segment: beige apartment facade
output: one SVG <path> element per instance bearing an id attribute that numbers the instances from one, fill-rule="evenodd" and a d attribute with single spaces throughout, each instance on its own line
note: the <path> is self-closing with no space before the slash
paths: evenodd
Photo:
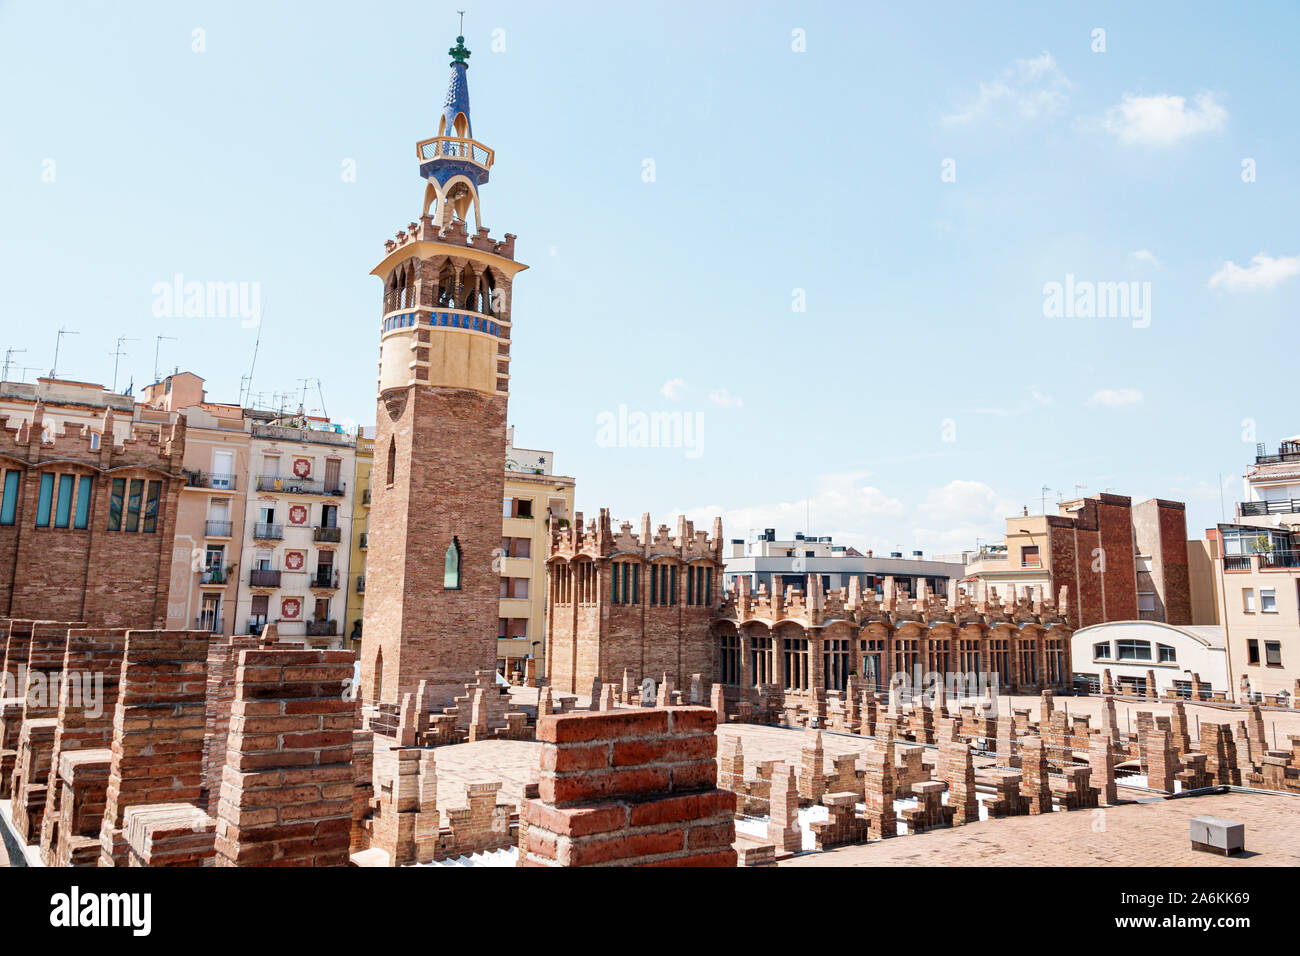
<path id="1" fill-rule="evenodd" d="M 498 557 L 501 585 L 497 650 L 499 670 L 512 680 L 526 672 L 526 659 L 534 657 L 537 675 L 544 674 L 546 575 L 549 541 L 548 520 L 553 517 L 565 527 L 573 516 L 575 478 L 553 474 L 554 454 L 550 451 L 514 447 L 514 427 L 508 429 L 502 521 L 502 539 Z"/>
<path id="2" fill-rule="evenodd" d="M 169 582 L 167 625 L 168 629 L 206 629 L 212 633 L 229 635 L 233 632 L 238 566 L 243 535 L 251 424 L 239 406 L 207 402 L 202 377 L 181 371 L 145 388 L 141 400 L 148 407 L 180 412 L 186 417 L 188 437 L 183 466 L 185 481 L 181 491 Z"/>
<path id="3" fill-rule="evenodd" d="M 273 621 L 282 640 L 299 641 L 310 647 L 340 649 L 345 646 L 344 622 L 352 529 L 352 499 L 347 485 L 355 470 L 355 439 L 323 421 L 299 416 L 293 419 L 251 425 L 248 486 L 245 496 L 245 525 L 239 564 L 235 634 L 256 633 Z"/>

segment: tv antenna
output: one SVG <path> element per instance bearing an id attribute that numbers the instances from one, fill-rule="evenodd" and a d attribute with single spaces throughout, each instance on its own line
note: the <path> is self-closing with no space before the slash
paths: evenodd
<path id="1" fill-rule="evenodd" d="M 177 341 L 178 337 L 159 335 L 156 338 L 155 357 L 153 377 L 153 381 L 155 384 L 161 381 L 158 363 L 160 346 L 162 340 L 168 340 Z"/>
<path id="2" fill-rule="evenodd" d="M 115 360 L 113 378 L 112 391 L 116 394 L 116 383 L 118 375 L 120 357 L 127 355 L 121 348 L 123 342 L 133 342 L 139 340 L 135 338 L 129 338 L 125 336 L 119 336 L 116 342 L 115 352 L 113 353 Z"/>
<path id="3" fill-rule="evenodd" d="M 62 337 L 66 335 L 72 335 L 79 334 L 79 332 L 67 329 L 66 327 L 62 327 L 57 331 L 56 348 L 53 366 L 50 373 L 51 378 L 57 378 L 57 366 Z"/>
<path id="4" fill-rule="evenodd" d="M 9 370 L 12 363 L 12 357 L 17 354 L 22 354 L 26 353 L 27 349 L 17 349 L 11 348 L 6 350 L 3 368 L 3 373 L 0 377 L 0 380 L 8 380 Z"/>

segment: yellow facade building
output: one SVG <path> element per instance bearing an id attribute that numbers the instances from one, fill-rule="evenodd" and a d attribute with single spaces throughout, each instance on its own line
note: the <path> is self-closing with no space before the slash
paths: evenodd
<path id="1" fill-rule="evenodd" d="M 371 495 L 370 486 L 374 445 L 374 426 L 363 426 L 357 428 L 355 472 L 353 483 L 353 517 L 349 580 L 347 584 L 347 601 L 345 621 L 347 647 L 359 653 L 361 641 L 365 589 L 366 555 L 368 548 L 368 523 Z"/>

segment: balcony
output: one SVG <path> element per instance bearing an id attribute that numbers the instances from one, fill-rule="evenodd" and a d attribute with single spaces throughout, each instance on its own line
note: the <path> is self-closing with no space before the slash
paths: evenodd
<path id="1" fill-rule="evenodd" d="M 314 620 L 306 622 L 306 636 L 338 636 L 338 622 L 335 620 Z"/>
<path id="2" fill-rule="evenodd" d="M 1273 455 L 1262 454 L 1263 444 L 1258 445 L 1259 452 L 1255 458 L 1256 465 L 1276 464 L 1280 463 L 1300 461 L 1300 442 L 1287 441 L 1280 444 L 1277 454 Z"/>
<path id="3" fill-rule="evenodd" d="M 1252 561 L 1250 555 L 1224 555 L 1223 559 L 1224 571 L 1248 571 L 1252 569 Z"/>
<path id="4" fill-rule="evenodd" d="M 361 504 L 364 506 L 369 506 L 371 502 L 371 488 L 365 488 L 362 493 Z"/>
<path id="5" fill-rule="evenodd" d="M 1300 551 L 1294 550 L 1274 550 L 1274 551 L 1258 553 L 1259 564 L 1260 570 L 1279 569 L 1293 569 L 1300 568 Z"/>
<path id="6" fill-rule="evenodd" d="M 318 567 L 311 579 L 310 587 L 318 589 L 337 589 L 339 585 L 339 576 L 338 571 L 331 566 Z"/>
<path id="7" fill-rule="evenodd" d="M 457 137 L 443 136 L 424 140 L 417 143 L 417 157 L 422 165 L 431 161 L 456 159 L 466 161 L 489 171 L 494 162 L 494 151 L 475 140 Z"/>
<path id="8" fill-rule="evenodd" d="M 1254 516 L 1261 516 L 1277 514 L 1291 514 L 1300 513 L 1300 499 L 1284 499 L 1272 501 L 1238 502 L 1238 512 L 1241 517 Z"/>
<path id="9" fill-rule="evenodd" d="M 283 538 L 283 526 L 279 524 L 255 523 L 253 531 L 253 538 L 256 540 L 279 540 Z"/>
<path id="10" fill-rule="evenodd" d="M 208 537 L 230 537 L 232 534 L 232 522 L 228 521 L 214 520 L 207 520 L 205 527 L 205 535 Z"/>
<path id="11" fill-rule="evenodd" d="M 328 482 L 320 480 L 304 479 L 291 476 L 274 476 L 260 475 L 257 479 L 257 490 L 261 492 L 275 492 L 291 494 L 306 494 L 342 497 L 346 490 L 346 483 L 337 481 Z"/>
<path id="12" fill-rule="evenodd" d="M 229 583 L 230 579 L 227 570 L 220 568 L 205 568 L 200 573 L 200 583 L 204 585 L 223 585 Z"/>
<path id="13" fill-rule="evenodd" d="M 314 529 L 314 541 L 318 542 L 333 543 L 337 543 L 341 541 L 341 529 L 335 526 L 319 526 Z"/>
<path id="14" fill-rule="evenodd" d="M 359 575 L 356 579 L 356 593 L 360 594 L 364 594 L 365 590 L 365 575 Z"/>
<path id="15" fill-rule="evenodd" d="M 191 487 L 218 490 L 236 490 L 237 484 L 237 477 L 232 474 L 219 474 L 194 471 L 186 473 L 186 486 Z"/>
<path id="16" fill-rule="evenodd" d="M 195 618 L 194 629 L 206 631 L 213 634 L 224 634 L 224 620 L 219 614 L 211 613 L 204 613 Z"/>
<path id="17" fill-rule="evenodd" d="M 365 551 L 368 547 L 368 532 L 362 532 L 359 537 L 359 548 Z"/>
<path id="18" fill-rule="evenodd" d="M 281 570 L 252 569 L 250 572 L 250 587 L 259 588 L 279 588 L 281 585 Z"/>
<path id="19" fill-rule="evenodd" d="M 268 623 L 265 616 L 250 617 L 246 625 L 246 633 L 253 635 L 260 635 Z"/>

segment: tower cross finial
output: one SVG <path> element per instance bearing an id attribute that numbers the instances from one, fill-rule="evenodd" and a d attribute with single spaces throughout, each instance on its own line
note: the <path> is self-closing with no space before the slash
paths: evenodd
<path id="1" fill-rule="evenodd" d="M 463 18 L 465 11 L 461 10 L 457 11 L 459 15 L 459 26 L 458 33 L 463 34 Z"/>

